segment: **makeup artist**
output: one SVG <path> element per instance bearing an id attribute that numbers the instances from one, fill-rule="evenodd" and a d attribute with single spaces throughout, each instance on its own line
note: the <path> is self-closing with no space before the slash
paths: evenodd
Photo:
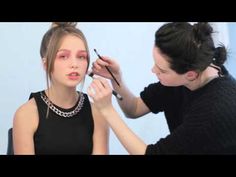
<path id="1" fill-rule="evenodd" d="M 125 85 L 122 79 L 122 75 L 119 65 L 113 60 L 107 57 L 103 57 L 103 60 L 97 59 L 93 64 L 93 73 L 101 76 L 110 79 L 113 87 L 124 99 L 122 101 L 117 100 L 121 108 L 127 117 L 135 119 L 151 112 L 156 114 L 160 112 L 164 112 L 170 132 L 168 136 L 162 138 L 153 144 L 147 145 L 129 129 L 112 105 L 111 98 L 112 89 L 108 83 L 104 78 L 95 79 L 88 89 L 89 96 L 94 100 L 94 104 L 105 118 L 123 145 L 130 154 L 232 154 L 236 154 L 236 82 L 223 65 L 227 58 L 227 53 L 225 47 L 221 45 L 215 47 L 212 36 L 213 30 L 209 23 L 196 23 L 193 25 L 189 23 L 167 23 L 160 27 L 155 34 L 155 44 L 153 50 L 154 65 L 152 71 L 157 77 L 159 81 L 149 85 L 140 93 L 140 97 L 136 97 Z M 107 66 L 119 82 L 119 87 L 104 67 Z M 92 88 L 96 92 L 91 92 Z"/>

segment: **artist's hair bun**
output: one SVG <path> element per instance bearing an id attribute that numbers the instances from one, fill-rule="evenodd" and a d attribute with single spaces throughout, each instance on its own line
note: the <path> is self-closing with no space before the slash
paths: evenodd
<path id="1" fill-rule="evenodd" d="M 66 27 L 67 26 L 76 27 L 77 23 L 78 22 L 53 22 L 51 26 L 52 28 L 57 27 Z"/>
<path id="2" fill-rule="evenodd" d="M 193 29 L 196 39 L 198 39 L 200 41 L 204 41 L 208 39 L 211 35 L 213 33 L 213 29 L 210 25 L 209 23 L 204 22 L 200 22 L 198 23 L 197 23 L 193 25 Z"/>

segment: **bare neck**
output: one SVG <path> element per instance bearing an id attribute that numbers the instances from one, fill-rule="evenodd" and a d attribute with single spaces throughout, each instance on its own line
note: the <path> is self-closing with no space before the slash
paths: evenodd
<path id="1" fill-rule="evenodd" d="M 198 78 L 193 81 L 189 81 L 189 83 L 185 85 L 187 88 L 193 91 L 198 89 L 206 85 L 214 79 L 218 77 L 219 77 L 218 72 L 218 70 L 214 68 L 209 66 L 209 67 L 206 68 L 203 72 L 199 74 Z"/>
<path id="2" fill-rule="evenodd" d="M 78 100 L 78 93 L 76 92 L 76 88 L 74 88 L 56 87 L 52 85 L 47 91 L 46 89 L 46 93 L 50 100 L 51 101 L 58 106 L 66 109 L 70 108 L 74 106 Z"/>

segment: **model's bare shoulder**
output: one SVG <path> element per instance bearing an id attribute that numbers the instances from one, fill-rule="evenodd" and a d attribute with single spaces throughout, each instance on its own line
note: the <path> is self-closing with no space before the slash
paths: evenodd
<path id="1" fill-rule="evenodd" d="M 25 128 L 29 127 L 27 128 L 37 129 L 38 123 L 38 111 L 36 103 L 34 98 L 31 99 L 19 107 L 15 113 L 13 122 L 13 126 L 18 125 L 18 124 L 25 127 Z"/>

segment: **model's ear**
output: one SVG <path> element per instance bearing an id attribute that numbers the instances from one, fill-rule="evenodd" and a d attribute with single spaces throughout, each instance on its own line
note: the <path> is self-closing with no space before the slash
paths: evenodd
<path id="1" fill-rule="evenodd" d="M 48 69 L 47 68 L 47 62 L 46 58 L 42 58 L 42 61 L 44 70 Z"/>
<path id="2" fill-rule="evenodd" d="M 186 74 L 186 79 L 190 81 L 191 81 L 195 80 L 198 76 L 198 73 L 195 71 L 188 71 Z"/>

